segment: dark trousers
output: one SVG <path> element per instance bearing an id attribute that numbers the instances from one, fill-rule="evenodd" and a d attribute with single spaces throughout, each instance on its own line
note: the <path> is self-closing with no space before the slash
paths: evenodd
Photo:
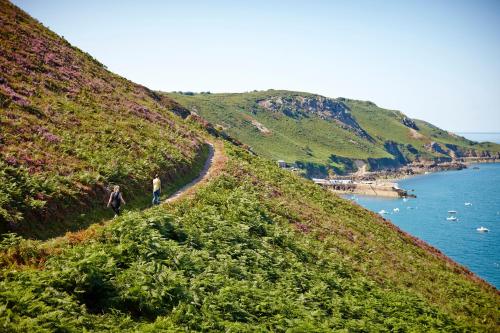
<path id="1" fill-rule="evenodd" d="M 152 200 L 153 205 L 159 205 L 160 203 L 160 190 L 157 190 L 153 192 L 153 202 Z"/>
<path id="2" fill-rule="evenodd" d="M 111 207 L 115 213 L 116 215 L 120 215 L 120 205 L 114 206 L 116 205 L 111 205 Z"/>

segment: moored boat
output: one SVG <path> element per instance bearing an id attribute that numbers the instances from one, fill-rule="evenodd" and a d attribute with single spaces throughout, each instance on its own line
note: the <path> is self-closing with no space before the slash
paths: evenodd
<path id="1" fill-rule="evenodd" d="M 446 219 L 446 220 L 451 221 L 456 221 L 459 219 L 456 217 L 457 211 L 453 210 L 449 210 L 448 212 L 449 216 Z"/>

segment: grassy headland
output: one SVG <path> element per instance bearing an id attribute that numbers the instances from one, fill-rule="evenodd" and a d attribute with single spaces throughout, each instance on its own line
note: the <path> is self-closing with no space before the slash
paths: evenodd
<path id="1" fill-rule="evenodd" d="M 343 173 L 356 170 L 359 165 L 366 163 L 369 169 L 396 167 L 410 163 L 416 160 L 438 160 L 445 161 L 468 156 L 500 157 L 500 144 L 480 144 L 440 129 L 425 122 L 411 119 L 400 112 L 381 108 L 370 102 L 351 100 L 343 98 L 334 99 L 308 93 L 277 90 L 268 90 L 243 93 L 221 94 L 202 94 L 169 93 L 165 95 L 175 100 L 188 109 L 199 114 L 231 135 L 249 146 L 260 155 L 276 160 L 284 160 L 289 163 L 294 163 L 309 170 L 310 174 L 319 173 L 325 174 L 329 168 L 338 173 Z"/>

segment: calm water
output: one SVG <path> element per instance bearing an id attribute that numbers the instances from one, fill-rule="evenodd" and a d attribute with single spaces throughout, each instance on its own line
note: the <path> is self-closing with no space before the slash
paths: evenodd
<path id="1" fill-rule="evenodd" d="M 479 170 L 475 170 L 471 167 L 464 170 L 443 172 L 413 177 L 399 182 L 400 187 L 412 191 L 417 195 L 417 199 L 386 199 L 374 197 L 365 197 L 357 196 L 356 201 L 363 206 L 373 211 L 378 212 L 384 210 L 389 213 L 383 216 L 387 218 L 402 229 L 438 248 L 445 254 L 459 263 L 465 266 L 500 290 L 500 164 L 478 164 Z M 446 221 L 449 209 L 457 211 L 458 221 Z M 482 226 L 487 227 L 490 231 L 486 233 L 480 233 L 476 229 Z M 394 212 L 393 208 L 399 208 L 399 212 Z M 466 206 L 465 202 L 470 202 L 471 206 Z"/>

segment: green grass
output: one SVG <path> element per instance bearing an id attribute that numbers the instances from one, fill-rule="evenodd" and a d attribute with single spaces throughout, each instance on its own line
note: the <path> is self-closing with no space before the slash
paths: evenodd
<path id="1" fill-rule="evenodd" d="M 192 195 L 170 204 L 138 210 L 148 205 L 152 174 L 161 172 L 165 193 L 194 177 L 207 153 L 200 126 L 173 115 L 184 110 L 175 102 L 108 72 L 103 66 L 83 52 L 76 49 L 4 0 L 0 0 L 0 39 L 2 75 L 0 83 L 1 126 L 0 175 L 0 215 L 3 223 L 13 223 L 29 236 L 41 236 L 98 220 L 105 211 L 97 209 L 94 215 L 88 213 L 89 207 L 102 207 L 106 202 L 108 185 L 120 184 L 130 204 L 122 216 L 107 223 L 46 241 L 23 238 L 13 233 L 3 234 L 0 243 L 0 332 L 156 332 L 160 331 L 297 332 L 366 332 L 371 331 L 428 332 L 497 332 L 500 300 L 497 291 L 425 244 L 398 230 L 379 216 L 321 189 L 311 182 L 278 168 L 274 162 L 226 144 L 227 163 Z M 259 137 L 256 142 L 271 147 L 274 154 L 290 154 L 290 158 L 310 158 L 312 162 L 329 163 L 330 148 L 360 158 L 386 155 L 379 145 L 384 138 L 367 141 L 333 123 L 324 124 L 311 117 L 284 119 L 253 108 L 257 99 L 291 93 L 279 91 L 250 93 L 249 98 L 235 94 L 178 98 L 184 104 L 205 106 L 227 121 L 228 131 L 241 125 L 248 140 L 254 138 L 249 126 L 253 118 L 281 135 L 275 142 Z M 87 215 L 79 222 L 77 216 L 84 210 Z"/>
<path id="2" fill-rule="evenodd" d="M 29 236 L 36 235 L 40 239 L 48 239 L 62 235 L 69 231 L 76 231 L 84 229 L 95 223 L 101 223 L 109 220 L 113 218 L 114 212 L 102 202 L 97 205 L 87 207 L 84 213 L 76 213 L 68 212 L 62 221 L 54 228 L 46 225 L 38 230 L 30 230 Z M 160 200 L 165 200 L 171 195 L 188 183 L 199 176 L 208 155 L 208 147 L 206 144 L 186 173 L 177 175 L 175 179 L 163 185 Z M 123 213 L 134 211 L 141 211 L 152 206 L 152 202 L 151 185 L 149 180 L 146 185 L 143 191 L 138 190 L 131 193 L 122 192 L 127 204 L 121 207 Z"/>
<path id="3" fill-rule="evenodd" d="M 98 219 L 102 212 L 99 208 L 106 204 L 109 188 L 118 183 L 135 208 L 143 205 L 142 194 L 150 190 L 150 182 L 155 173 L 159 173 L 165 186 L 174 186 L 189 177 L 203 148 L 203 140 L 196 127 L 174 114 L 183 108 L 171 100 L 133 83 L 110 72 L 87 54 L 77 49 L 7 2 L 2 0 L 0 4 L 0 42 L 2 74 L 0 80 L 0 198 L 0 233 L 12 231 L 29 236 L 44 238 L 78 228 Z"/>
<path id="4" fill-rule="evenodd" d="M 259 106 L 258 101 L 280 98 L 284 100 L 297 97 L 322 98 L 309 93 L 274 90 L 227 94 L 198 94 L 188 95 L 180 93 L 169 93 L 165 95 L 175 100 L 185 107 L 198 113 L 212 123 L 222 126 L 227 133 L 248 145 L 260 155 L 275 160 L 283 160 L 301 165 L 308 165 L 317 170 L 322 168 L 324 174 L 329 167 L 338 172 L 349 172 L 349 163 L 342 162 L 344 158 L 352 161 L 361 160 L 373 167 L 380 164 L 392 167 L 395 156 L 390 153 L 386 146 L 390 142 L 395 144 L 407 163 L 416 159 L 431 160 L 439 158 L 450 159 L 450 155 L 429 151 L 427 146 L 432 142 L 438 142 L 447 151 L 446 144 L 454 144 L 463 152 L 474 151 L 480 154 L 485 151 L 496 154 L 500 151 L 500 145 L 492 144 L 477 144 L 418 120 L 419 131 L 414 132 L 401 122 L 406 116 L 398 111 L 387 110 L 379 107 L 372 103 L 341 98 L 339 100 L 348 106 L 353 117 L 357 123 L 372 139 L 365 138 L 343 127 L 336 121 L 322 119 L 309 110 L 299 110 L 300 116 L 288 116 L 282 111 L 269 111 Z M 263 132 L 254 125 L 255 121 L 263 125 L 269 132 Z"/>
<path id="5" fill-rule="evenodd" d="M 500 145 L 491 145 L 477 144 L 472 141 L 439 128 L 427 122 L 419 120 L 414 120 L 419 129 L 418 132 L 422 137 L 418 138 L 413 137 L 409 129 L 401 123 L 400 119 L 405 115 L 398 111 L 386 110 L 365 102 L 346 100 L 358 122 L 374 137 L 382 142 L 390 140 L 400 143 L 413 145 L 424 157 L 430 158 L 437 155 L 430 154 L 423 146 L 432 141 L 444 144 L 451 144 L 456 145 L 464 149 L 476 149 L 477 151 L 488 150 L 492 152 L 499 152 Z"/>
<path id="6" fill-rule="evenodd" d="M 469 280 L 459 267 L 416 245 L 414 240 L 390 227 L 375 215 L 276 167 L 272 162 L 252 156 L 242 150 L 227 146 L 229 160 L 225 171 L 198 191 L 193 198 L 182 200 L 173 205 L 152 208 L 144 212 L 130 212 L 102 228 L 94 239 L 80 245 L 66 246 L 47 258 L 42 269 L 4 265 L 0 287 L 0 322 L 7 331 L 135 331 L 299 331 L 495 331 L 500 298 L 491 287 Z M 1 245 L 6 253 L 18 251 L 18 258 L 29 259 L 42 244 L 10 238 Z"/>
<path id="7" fill-rule="evenodd" d="M 313 96 L 309 94 L 283 91 L 269 91 L 240 94 L 199 94 L 192 96 L 177 94 L 166 94 L 187 108 L 195 111 L 212 123 L 221 125 L 225 128 L 226 132 L 252 147 L 260 155 L 276 160 L 281 159 L 291 163 L 298 162 L 307 162 L 328 164 L 332 155 L 361 159 L 385 157 L 391 157 L 388 153 L 367 141 L 344 129 L 334 122 L 325 121 L 317 117 L 295 119 L 280 113 L 273 113 L 267 112 L 258 107 L 257 101 L 276 96 L 298 95 Z M 256 120 L 270 130 L 269 134 L 261 132 L 252 124 L 251 120 Z"/>
<path id="8" fill-rule="evenodd" d="M 421 120 L 416 120 L 416 122 L 421 129 L 422 133 L 436 140 L 445 144 L 449 144 L 456 145 L 466 150 L 475 150 L 479 152 L 484 151 L 488 151 L 496 153 L 500 152 L 500 145 L 491 142 L 479 143 L 472 141 L 460 136 L 444 131 L 429 123 Z"/>

